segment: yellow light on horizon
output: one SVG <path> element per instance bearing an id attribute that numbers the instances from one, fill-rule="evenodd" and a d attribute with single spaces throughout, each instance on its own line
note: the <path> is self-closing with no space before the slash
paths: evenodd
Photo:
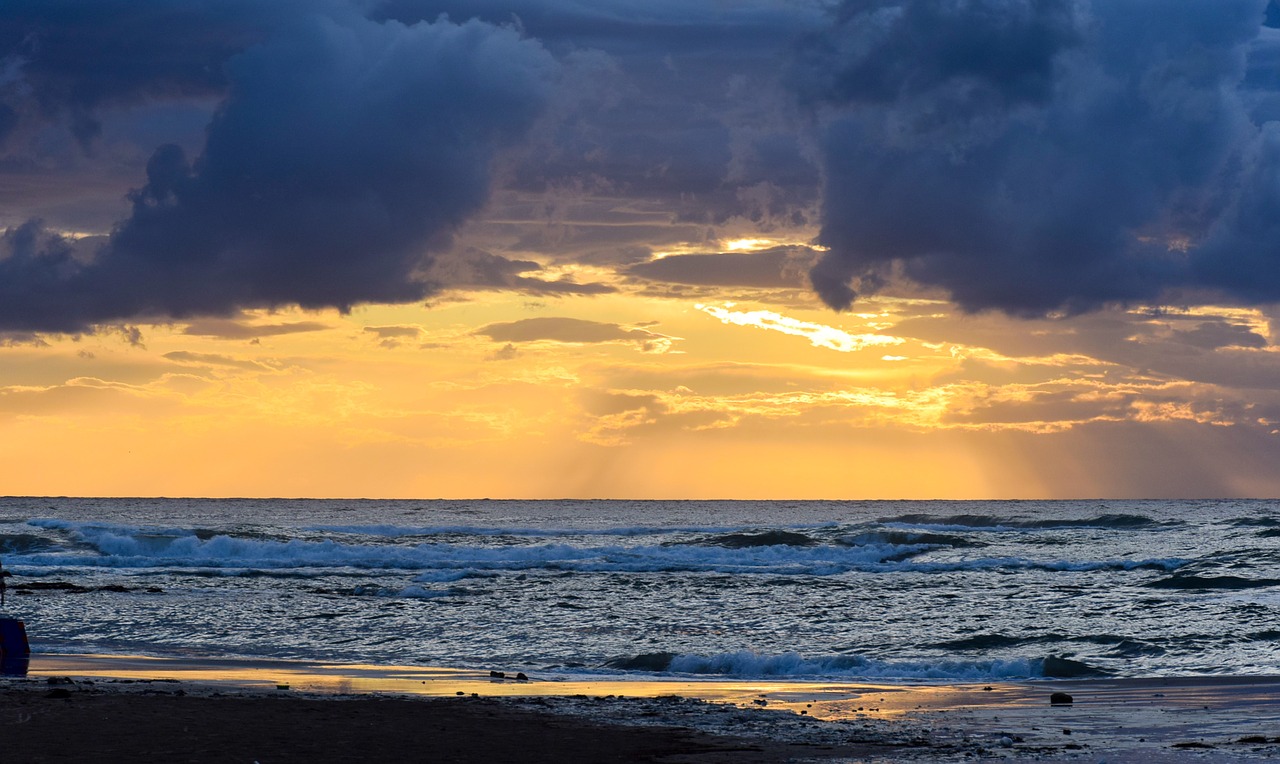
<path id="1" fill-rule="evenodd" d="M 718 319 L 723 323 L 757 328 L 805 338 L 814 346 L 844 352 L 853 352 L 869 346 L 884 346 L 901 345 L 906 341 L 898 337 L 875 334 L 851 334 L 840 329 L 822 324 L 803 321 L 771 311 L 764 310 L 748 311 L 735 311 L 710 305 L 696 304 L 694 308 Z M 733 303 L 725 303 L 731 307 Z"/>
<path id="2" fill-rule="evenodd" d="M 771 239 L 763 238 L 742 238 L 737 239 L 726 240 L 724 243 L 725 250 L 733 252 L 742 251 L 756 251 L 771 248 L 779 243 Z"/>

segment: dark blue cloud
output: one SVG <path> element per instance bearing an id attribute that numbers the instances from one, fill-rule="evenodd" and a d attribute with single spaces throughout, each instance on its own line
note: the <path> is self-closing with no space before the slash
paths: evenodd
<path id="1" fill-rule="evenodd" d="M 777 85 L 778 64 L 798 35 L 818 29 L 824 19 L 817 7 L 781 0 L 505 0 L 386 0 L 375 5 L 375 14 L 406 21 L 434 17 L 443 11 L 456 20 L 475 17 L 494 23 L 514 23 L 566 63 L 568 88 L 558 96 L 563 117 L 516 169 L 510 186 L 529 193 L 597 178 L 615 195 L 661 202 L 680 221 L 715 224 L 744 213 L 741 189 L 768 183 L 774 202 L 769 210 L 754 212 L 760 220 L 773 215 L 783 220 L 816 201 L 818 174 L 812 160 L 800 150 L 801 138 L 783 112 L 795 109 L 791 96 Z"/>
<path id="2" fill-rule="evenodd" d="M 935 102 L 950 94 L 949 106 L 960 106 L 965 100 L 986 101 L 995 106 L 1046 100 L 1053 88 L 1055 60 L 1060 52 L 1081 42 L 1082 33 L 1074 0 L 990 0 L 915 2 L 896 0 L 859 0 L 838 6 L 834 13 L 834 29 L 808 39 L 799 55 L 801 95 L 807 100 L 837 103 L 872 104 L 898 103 L 912 99 Z"/>
<path id="3" fill-rule="evenodd" d="M 822 18 L 815 8 L 768 0 L 736 4 L 607 0 L 591 2 L 473 0 L 366 2 L 351 0 L 103 0 L 89 8 L 69 0 L 19 0 L 0 7 L 1 59 L 12 63 L 13 78 L 0 77 L 0 97 L 15 114 L 0 130 L 22 135 L 9 143 L 10 159 L 58 178 L 28 202 L 11 201 L 9 220 L 26 208 L 72 230 L 95 230 L 103 219 L 58 204 L 86 171 L 101 179 L 103 163 L 74 165 L 65 148 L 50 150 L 50 126 L 74 132 L 86 150 L 113 149 L 112 131 L 149 153 L 163 140 L 183 144 L 157 149 L 146 166 L 146 183 L 129 195 L 131 210 L 90 265 L 82 255 L 59 270 L 58 281 L 26 282 L 39 263 L 14 257 L 0 265 L 12 302 L 0 308 L 0 324 L 81 329 L 86 323 L 152 315 L 186 315 L 288 303 L 316 306 L 417 299 L 441 272 L 422 259 L 424 251 L 440 251 L 453 227 L 475 214 L 490 195 L 489 165 L 499 148 L 519 148 L 504 157 L 505 188 L 528 195 L 581 188 L 610 200 L 629 199 L 659 212 L 661 224 L 711 225 L 739 215 L 765 227 L 803 224 L 818 195 L 818 171 L 784 112 L 794 104 L 776 84 L 777 60 L 798 33 L 815 29 Z M 187 128 L 157 142 L 159 121 L 147 112 L 172 103 L 217 104 L 202 150 Z M 377 65 L 376 57 L 427 30 L 466 29 L 470 50 L 453 58 L 430 51 L 446 39 L 418 40 L 415 53 Z M 602 288 L 507 274 L 482 286 L 554 293 L 595 293 Z M 650 231 L 616 229 L 619 247 Z M 538 130 L 528 133 L 535 110 L 544 116 Z M 554 242 L 548 257 L 571 258 Z M 68 312 L 39 309 L 63 301 Z"/>
<path id="4" fill-rule="evenodd" d="M 463 248 L 438 262 L 453 233 L 491 200 L 493 161 L 500 156 L 513 250 L 630 264 L 662 237 L 707 238 L 726 220 L 750 220 L 761 230 L 804 226 L 820 209 L 820 243 L 830 249 L 808 273 L 819 296 L 836 309 L 901 277 L 941 291 L 965 308 L 1031 315 L 1086 311 L 1110 302 L 1225 299 L 1264 303 L 1280 296 L 1280 34 L 1275 3 L 1264 0 L 845 0 L 832 5 L 781 0 L 279 0 L 13 0 L 0 6 L 0 173 L 34 191 L 5 193 L 7 221 L 43 214 L 65 230 L 101 230 L 103 197 L 134 176 L 128 211 L 105 241 L 62 241 L 29 225 L 11 230 L 0 247 L 0 329 L 77 331 L 99 322 L 235 312 L 239 308 L 293 304 L 315 307 L 419 299 L 451 277 L 470 287 L 595 294 L 602 286 L 541 281 L 529 260 Z M 109 160 L 79 156 L 67 130 L 88 150 L 129 152 L 81 210 L 69 188 Z M 658 279 L 708 279 L 702 260 L 688 259 L 637 266 L 632 275 Z M 162 109 L 184 109 L 181 130 L 162 124 Z M 764 272 L 736 276 L 754 282 L 773 279 L 774 262 Z M 209 119 L 202 143 L 193 133 L 194 118 Z M 540 233 L 538 198 L 553 206 Z"/>
<path id="5" fill-rule="evenodd" d="M 421 298 L 429 288 L 419 272 L 427 253 L 447 247 L 452 230 L 486 203 L 490 188 L 489 168 L 496 151 L 521 139 L 546 104 L 557 65 L 543 48 L 512 30 L 480 22 L 377 22 L 349 14 L 301 14 L 225 63 L 226 95 L 208 128 L 204 153 L 190 160 L 176 145 L 159 147 L 147 164 L 147 183 L 131 194 L 132 211 L 89 262 L 69 256 L 58 241 L 38 252 L 24 243 L 0 262 L 0 328 L 75 331 L 87 325 L 135 317 L 230 313 L 240 307 L 287 305 L 345 308 L 363 301 L 403 301 Z"/>
<path id="6" fill-rule="evenodd" d="M 1270 127 L 1260 128 L 1251 118 L 1247 59 L 1262 25 L 1267 0 L 1190 0 L 1173 4 L 1141 0 L 1115 0 L 1089 4 L 1062 0 L 851 0 L 841 5 L 830 28 L 799 57 L 797 92 L 823 114 L 824 209 L 820 241 L 832 249 L 810 276 L 825 302 L 840 309 L 893 272 L 945 290 L 963 307 L 1030 315 L 1088 310 L 1105 303 L 1156 299 L 1171 289 L 1217 288 L 1241 300 L 1280 299 L 1274 219 L 1280 218 Z"/>
<path id="7" fill-rule="evenodd" d="M 66 126 L 87 151 L 101 132 L 101 109 L 134 105 L 158 98 L 205 97 L 221 93 L 227 85 L 223 64 L 233 55 L 262 38 L 268 27 L 283 20 L 295 2 L 256 3 L 249 0 L 97 0 L 88 3 L 75 0 L 7 0 L 0 10 L 0 60 L 13 76 L 7 82 L 0 76 L 0 104 L 14 115 L 10 121 L 53 122 Z M 326 0 L 317 0 L 316 9 L 322 8 Z"/>

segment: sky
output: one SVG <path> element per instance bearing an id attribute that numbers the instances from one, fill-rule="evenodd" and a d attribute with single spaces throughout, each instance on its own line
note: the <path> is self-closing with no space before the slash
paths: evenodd
<path id="1" fill-rule="evenodd" d="M 454 498 L 1191 498 L 1280 496 L 1280 109 L 1280 6 L 1253 0 L 450 0 L 6 0 L 0 21 L 0 495 Z"/>

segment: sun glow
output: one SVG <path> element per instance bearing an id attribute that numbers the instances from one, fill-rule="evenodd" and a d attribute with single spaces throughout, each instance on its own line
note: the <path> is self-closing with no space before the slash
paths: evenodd
<path id="1" fill-rule="evenodd" d="M 753 327 L 806 338 L 814 346 L 844 352 L 852 352 L 873 346 L 878 347 L 900 345 L 906 341 L 902 338 L 876 334 L 852 334 L 827 325 L 802 321 L 767 310 L 737 311 L 697 303 L 696 308 L 728 324 Z"/>
<path id="2" fill-rule="evenodd" d="M 724 242 L 724 247 L 726 251 L 735 252 L 745 252 L 762 250 L 776 246 L 780 243 L 772 239 L 762 238 L 740 238 L 728 240 Z"/>

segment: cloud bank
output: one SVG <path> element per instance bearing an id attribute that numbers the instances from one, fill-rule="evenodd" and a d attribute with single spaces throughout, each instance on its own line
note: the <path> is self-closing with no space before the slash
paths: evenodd
<path id="1" fill-rule="evenodd" d="M 1111 303 L 1274 303 L 1280 296 L 1280 32 L 1280 14 L 1264 0 L 850 0 L 804 3 L 770 0 L 570 3 L 539 0 L 253 2 L 249 0 L 106 0 L 93 4 L 15 0 L 0 7 L 0 172 L 15 184 L 73 178 L 76 164 L 52 147 L 61 139 L 88 156 L 110 146 L 111 126 L 143 142 L 165 132 L 155 104 L 201 104 L 210 111 L 202 145 L 152 140 L 138 164 L 128 212 L 104 238 L 70 240 L 32 220 L 7 230 L 0 245 L 0 332 L 80 331 L 114 322 L 237 314 L 240 309 L 296 305 L 312 308 L 418 301 L 438 289 L 505 290 L 541 295 L 599 295 L 642 282 L 731 289 L 788 287 L 801 272 L 826 305 L 845 310 L 862 294 L 906 284 L 947 295 L 965 310 L 1036 316 L 1086 312 Z M 729 227 L 797 243 L 816 232 L 815 249 L 706 257 L 687 245 L 723 239 Z M 592 284 L 538 273 L 549 265 L 591 267 Z M 489 224 L 499 235 L 454 246 L 464 224 Z M 77 230 L 70 202 L 59 210 L 58 230 Z M 633 254 L 665 249 L 681 254 L 646 263 Z"/>
<path id="2" fill-rule="evenodd" d="M 1169 4 L 1138 0 L 846 0 L 835 13 L 832 27 L 811 38 L 792 75 L 801 98 L 823 114 L 824 206 L 820 241 L 832 249 L 810 276 L 823 301 L 839 310 L 849 307 L 859 288 L 875 290 L 895 268 L 916 282 L 942 288 L 967 310 L 997 309 L 1023 315 L 1085 311 L 1106 303 L 1149 300 L 1173 290 L 1213 289 L 1234 300 L 1273 301 L 1280 297 L 1279 214 L 1280 124 L 1255 120 L 1249 63 L 1275 51 L 1275 39 L 1262 35 L 1266 0 L 1198 0 Z"/>
<path id="3" fill-rule="evenodd" d="M 209 126 L 203 152 L 192 160 L 176 145 L 159 146 L 146 165 L 146 184 L 130 193 L 132 212 L 93 253 L 76 253 L 67 241 L 41 233 L 35 221 L 6 234 L 0 260 L 0 329 L 71 331 L 130 317 L 228 314 L 240 308 L 286 305 L 347 308 L 358 302 L 401 302 L 422 298 L 429 288 L 419 272 L 431 251 L 447 248 L 452 230 L 484 205 L 490 193 L 490 166 L 497 151 L 521 139 L 545 105 L 557 65 L 539 43 L 521 38 L 515 30 L 478 22 L 374 22 L 353 13 L 301 13 L 262 42 L 232 56 L 225 64 L 226 93 Z"/>

